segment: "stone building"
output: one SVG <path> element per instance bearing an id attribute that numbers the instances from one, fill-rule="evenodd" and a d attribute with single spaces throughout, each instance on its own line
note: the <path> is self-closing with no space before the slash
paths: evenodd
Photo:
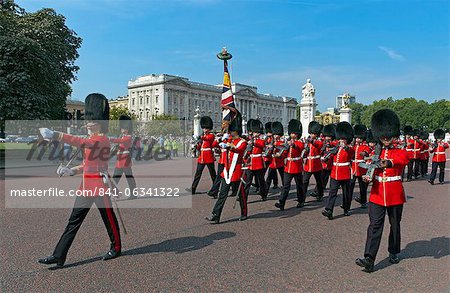
<path id="1" fill-rule="evenodd" d="M 201 115 L 208 115 L 213 119 L 214 125 L 218 128 L 221 123 L 222 115 L 220 105 L 222 90 L 222 85 L 212 85 L 190 81 L 188 78 L 164 74 L 156 75 L 154 74 L 140 77 L 128 82 L 128 109 L 142 121 L 149 121 L 156 115 L 166 114 L 176 116 L 182 120 L 192 121 L 195 114 L 195 110 L 198 106 Z M 235 98 L 236 106 L 243 115 L 244 120 L 259 118 L 264 123 L 270 121 L 281 121 L 286 127 L 290 119 L 296 118 L 296 113 L 297 99 L 290 97 L 284 97 L 258 93 L 257 87 L 236 83 L 231 85 Z"/>

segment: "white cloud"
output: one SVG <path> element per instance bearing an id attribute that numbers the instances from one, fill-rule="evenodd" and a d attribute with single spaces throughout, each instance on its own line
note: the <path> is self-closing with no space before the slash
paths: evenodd
<path id="1" fill-rule="evenodd" d="M 405 57 L 394 51 L 394 50 L 387 47 L 382 46 L 378 46 L 378 48 L 387 54 L 389 58 L 391 58 L 393 60 L 400 61 L 404 61 L 406 60 Z"/>

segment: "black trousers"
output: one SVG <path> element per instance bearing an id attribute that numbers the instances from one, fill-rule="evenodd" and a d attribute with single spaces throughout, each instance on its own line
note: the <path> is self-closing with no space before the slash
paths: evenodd
<path id="1" fill-rule="evenodd" d="M 277 170 L 279 174 L 282 180 L 283 180 L 284 167 L 281 167 L 276 169 L 268 168 L 268 173 L 266 181 L 267 190 L 269 190 L 272 180 L 274 184 L 274 186 L 278 186 L 278 183 Z"/>
<path id="2" fill-rule="evenodd" d="M 209 173 L 213 184 L 216 178 L 216 175 L 214 163 L 207 164 L 203 164 L 199 163 L 197 165 L 196 171 L 192 185 L 192 191 L 195 192 L 199 183 L 203 171 L 206 165 L 208 167 Z"/>
<path id="3" fill-rule="evenodd" d="M 113 175 L 113 179 L 116 185 L 117 185 L 121 178 L 124 173 L 129 187 L 130 189 L 130 194 L 133 194 L 133 191 L 136 187 L 136 183 L 135 179 L 133 175 L 132 168 L 130 167 L 126 168 L 115 168 Z"/>
<path id="4" fill-rule="evenodd" d="M 221 186 L 218 198 L 213 209 L 212 214 L 215 215 L 220 218 L 222 211 L 229 193 L 230 188 L 237 189 L 239 188 L 238 193 L 240 206 L 241 208 L 241 215 L 243 216 L 247 216 L 247 199 L 245 195 L 244 186 L 244 185 L 239 183 L 241 182 L 239 181 L 232 182 L 228 185 L 223 177 L 221 180 Z"/>
<path id="5" fill-rule="evenodd" d="M 308 172 L 304 172 L 303 175 L 303 192 L 306 196 L 308 185 L 309 185 L 310 177 L 313 175 L 316 181 L 316 186 L 315 191 L 316 189 L 319 198 L 322 198 L 324 193 L 324 189 L 322 179 L 322 171 L 318 171 L 313 173 Z"/>
<path id="6" fill-rule="evenodd" d="M 62 235 L 53 252 L 53 256 L 60 258 L 65 259 L 72 243 L 77 233 L 89 211 L 93 203 L 97 206 L 109 236 L 111 242 L 111 246 L 110 248 L 116 251 L 121 251 L 121 245 L 120 232 L 118 222 L 112 206 L 110 197 L 106 196 L 93 196 L 87 197 L 77 196 L 75 202 L 74 206 L 67 225 Z"/>
<path id="7" fill-rule="evenodd" d="M 360 197 L 359 197 L 362 204 L 366 203 L 367 201 L 367 190 L 368 186 L 366 182 L 365 183 L 362 177 L 363 176 L 353 176 L 350 181 L 350 195 L 352 199 L 353 197 L 354 190 L 356 183 L 357 180 L 359 185 L 360 191 Z"/>
<path id="8" fill-rule="evenodd" d="M 222 164 L 218 164 L 217 175 L 211 188 L 208 192 L 209 195 L 212 196 L 217 196 L 219 192 L 221 185 L 222 179 L 221 174 L 224 168 L 224 165 Z M 237 194 L 238 190 L 237 191 L 238 186 L 234 185 L 231 186 L 232 192 L 232 196 L 234 196 Z"/>
<path id="9" fill-rule="evenodd" d="M 351 205 L 351 201 L 352 199 L 350 193 L 350 180 L 336 180 L 332 178 L 330 180 L 330 188 L 328 202 L 326 206 L 326 209 L 333 211 L 333 210 L 337 196 L 337 193 L 340 185 L 342 187 L 343 195 L 343 204 L 344 210 L 350 210 Z"/>
<path id="10" fill-rule="evenodd" d="M 381 241 L 385 218 L 386 210 L 389 218 L 390 228 L 388 250 L 390 254 L 398 254 L 400 250 L 401 241 L 400 224 L 402 216 L 403 204 L 399 205 L 386 207 L 370 202 L 368 208 L 370 223 L 367 232 L 367 237 L 364 255 L 375 260 Z"/>
<path id="11" fill-rule="evenodd" d="M 416 159 L 411 159 L 408 164 L 408 165 L 407 179 L 412 179 L 412 176 L 418 177 L 420 168 L 420 160 Z"/>
<path id="12" fill-rule="evenodd" d="M 280 196 L 280 200 L 279 198 L 280 203 L 284 205 L 286 201 L 289 194 L 292 179 L 294 179 L 296 183 L 297 199 L 299 203 L 304 203 L 305 201 L 305 195 L 303 191 L 304 190 L 302 185 L 303 183 L 302 177 L 302 173 L 292 174 L 285 172 L 284 171 L 283 178 L 283 187 Z"/>
<path id="13" fill-rule="evenodd" d="M 419 161 L 421 162 L 421 175 L 424 176 L 427 174 L 428 174 L 428 166 L 429 158 Z"/>
<path id="14" fill-rule="evenodd" d="M 439 175 L 439 182 L 444 182 L 445 168 L 445 163 L 447 162 L 443 161 L 445 162 L 432 162 L 432 170 L 430 176 L 430 181 L 434 181 L 436 177 L 438 166 L 440 170 Z"/>
<path id="15" fill-rule="evenodd" d="M 331 172 L 331 169 L 322 169 L 321 174 L 323 190 L 325 190 L 328 183 Z M 317 194 L 318 191 L 317 184 L 314 190 Z"/>
<path id="16" fill-rule="evenodd" d="M 264 169 L 254 170 L 249 170 L 249 169 L 245 171 L 246 173 L 245 187 L 244 188 L 246 196 L 247 198 L 249 193 L 250 187 L 254 177 L 255 177 L 256 182 L 258 183 L 259 193 L 260 194 L 262 198 L 266 198 L 267 196 L 268 191 L 264 180 Z"/>

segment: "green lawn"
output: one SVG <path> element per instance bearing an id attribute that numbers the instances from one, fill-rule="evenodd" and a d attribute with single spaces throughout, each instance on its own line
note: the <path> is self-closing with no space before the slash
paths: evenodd
<path id="1" fill-rule="evenodd" d="M 6 150 L 4 149 L 11 150 L 28 150 L 30 149 L 32 145 L 28 145 L 27 143 L 0 143 L 0 150 Z"/>

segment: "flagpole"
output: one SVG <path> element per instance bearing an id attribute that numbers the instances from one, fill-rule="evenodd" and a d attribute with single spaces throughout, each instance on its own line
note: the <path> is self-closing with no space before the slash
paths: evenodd
<path id="1" fill-rule="evenodd" d="M 223 47 L 221 52 L 216 55 L 218 59 L 222 60 L 224 63 L 224 78 L 222 95 L 221 99 L 222 113 L 222 132 L 228 132 L 228 127 L 234 115 L 232 112 L 235 112 L 235 108 L 234 97 L 232 92 L 231 79 L 229 71 L 228 62 L 232 57 L 225 47 Z"/>

